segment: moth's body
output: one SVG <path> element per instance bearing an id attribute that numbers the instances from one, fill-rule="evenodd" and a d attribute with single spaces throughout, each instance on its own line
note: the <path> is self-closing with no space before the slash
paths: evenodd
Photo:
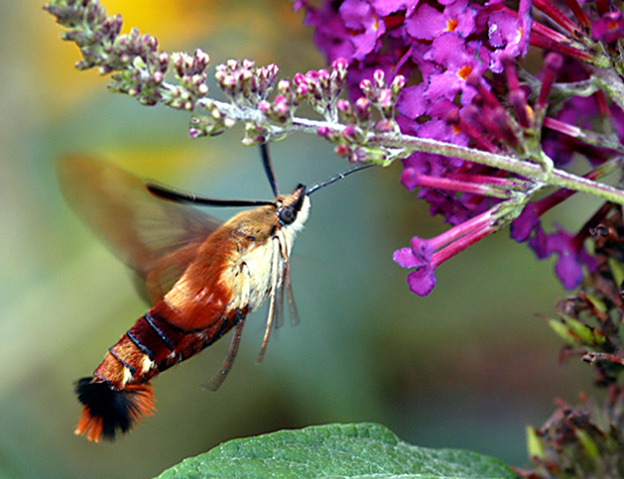
<path id="1" fill-rule="evenodd" d="M 306 196 L 296 222 L 284 228 L 278 220 L 273 206 L 266 206 L 250 211 L 241 212 L 225 223 L 209 236 L 200 248 L 197 257 L 162 300 L 158 301 L 111 349 L 93 375 L 120 391 L 130 385 L 144 383 L 159 373 L 201 351 L 226 333 L 264 302 L 282 283 L 285 264 L 288 260 L 296 232 L 302 229 L 309 212 L 309 201 Z M 295 203 L 297 198 L 292 195 L 285 195 L 277 200 L 284 204 Z"/>
<path id="2" fill-rule="evenodd" d="M 112 166 L 78 159 L 67 159 L 60 166 L 61 182 L 66 195 L 77 211 L 137 273 L 146 288 L 152 306 L 109 351 L 91 377 L 78 381 L 77 392 L 84 409 L 75 433 L 86 434 L 89 440 L 113 439 L 117 431 L 126 432 L 142 416 L 153 414 L 154 400 L 149 380 L 170 367 L 198 353 L 232 329 L 236 328 L 229 354 L 221 370 L 213 379 L 215 390 L 225 377 L 235 356 L 245 317 L 270 298 L 269 316 L 261 353 L 264 352 L 275 314 L 276 295 L 285 280 L 289 283 L 289 257 L 296 234 L 307 220 L 310 204 L 305 187 L 301 185 L 291 194 L 278 196 L 274 201 L 257 208 L 239 213 L 221 225 L 215 220 L 192 209 L 155 198 L 138 179 Z M 132 199 L 137 206 L 126 204 Z"/>
<path id="3" fill-rule="evenodd" d="M 275 213 L 276 207 L 266 206 L 251 211 L 241 212 L 225 223 L 213 233 L 200 249 L 198 256 L 181 278 L 165 296 L 165 301 L 191 321 L 183 326 L 187 329 L 201 329 L 212 324 L 223 310 L 230 311 L 247 308 L 248 312 L 255 310 L 266 300 L 271 290 L 273 272 L 277 273 L 279 287 L 281 283 L 284 264 L 289 258 L 296 233 L 301 230 L 308 216 L 309 200 L 305 197 L 296 221 L 287 227 L 282 226 Z M 298 198 L 293 195 L 286 195 L 275 200 L 282 204 L 294 204 Z"/>

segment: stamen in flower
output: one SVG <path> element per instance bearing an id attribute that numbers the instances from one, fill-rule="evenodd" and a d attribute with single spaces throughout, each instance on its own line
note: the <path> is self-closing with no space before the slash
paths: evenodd
<path id="1" fill-rule="evenodd" d="M 447 22 L 447 28 L 444 30 L 447 32 L 453 32 L 456 28 L 458 24 L 458 21 L 454 19 L 448 19 Z"/>
<path id="2" fill-rule="evenodd" d="M 468 65 L 466 65 L 457 71 L 457 75 L 463 80 L 466 80 L 472 71 L 472 67 Z"/>

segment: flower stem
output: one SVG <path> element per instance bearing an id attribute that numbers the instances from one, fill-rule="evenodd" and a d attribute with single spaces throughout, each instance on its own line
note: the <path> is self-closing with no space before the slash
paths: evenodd
<path id="1" fill-rule="evenodd" d="M 544 170 L 539 164 L 506 156 L 473 149 L 458 145 L 441 142 L 426 138 L 420 138 L 404 135 L 392 135 L 378 134 L 369 137 L 369 144 L 383 144 L 390 147 L 402 147 L 410 152 L 417 151 L 437 154 L 458 158 L 511 172 L 547 185 L 566 188 L 585 193 L 619 204 L 624 206 L 624 191 L 605 184 L 590 180 L 559 169 L 553 169 L 549 172 Z"/>
<path id="2" fill-rule="evenodd" d="M 588 66 L 591 70 L 592 74 L 591 78 L 594 84 L 598 86 L 598 88 L 606 93 L 619 107 L 624 109 L 624 83 L 621 78 L 614 69 L 602 68 L 594 66 Z"/>

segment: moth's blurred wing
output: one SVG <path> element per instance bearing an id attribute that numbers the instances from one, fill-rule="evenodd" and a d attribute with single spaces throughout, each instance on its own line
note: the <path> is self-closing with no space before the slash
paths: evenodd
<path id="1" fill-rule="evenodd" d="M 59 161 L 58 174 L 62 192 L 75 213 L 90 226 L 112 251 L 136 272 L 138 288 L 153 305 L 166 294 L 196 256 L 200 246 L 221 222 L 193 208 L 157 198 L 148 191 L 141 180 L 111 164 L 83 157 L 70 157 Z"/>

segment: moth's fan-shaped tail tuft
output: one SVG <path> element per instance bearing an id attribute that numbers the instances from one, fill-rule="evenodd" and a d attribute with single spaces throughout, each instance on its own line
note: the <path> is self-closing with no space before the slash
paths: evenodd
<path id="1" fill-rule="evenodd" d="M 82 378 L 76 384 L 75 390 L 79 400 L 84 405 L 75 434 L 80 435 L 85 435 L 89 441 L 99 442 L 101 437 L 110 441 L 114 440 L 117 432 L 126 433 L 143 417 L 152 415 L 155 410 L 153 390 L 149 384 L 131 385 L 122 390 L 117 390 L 108 384 L 93 378 Z"/>

